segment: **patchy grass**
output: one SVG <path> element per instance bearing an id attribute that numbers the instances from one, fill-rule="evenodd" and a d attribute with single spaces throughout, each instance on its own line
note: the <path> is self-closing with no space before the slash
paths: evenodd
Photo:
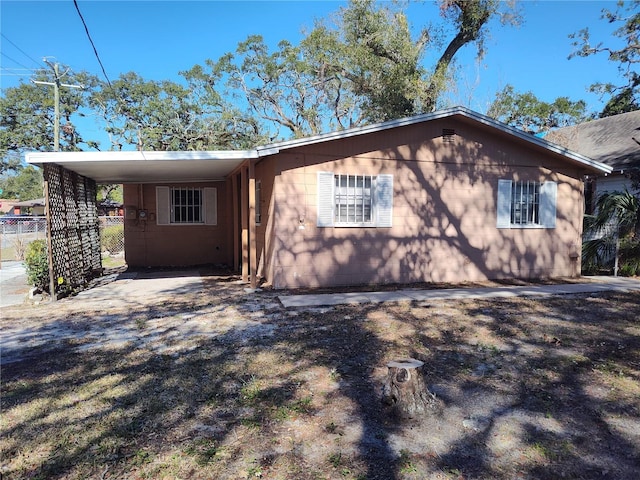
<path id="1" fill-rule="evenodd" d="M 125 260 L 123 256 L 118 256 L 114 257 L 110 256 L 102 256 L 102 264 L 103 268 L 117 268 L 126 265 Z"/>
<path id="2" fill-rule="evenodd" d="M 8 246 L 2 246 L 0 252 L 1 258 L 0 256 L 0 261 L 14 261 L 18 260 L 15 246 L 11 245 L 6 245 Z"/>
<path id="3" fill-rule="evenodd" d="M 499 300 L 434 301 L 430 303 L 345 306 L 310 310 L 281 308 L 272 292 L 245 294 L 241 286 L 212 276 L 206 283 L 206 293 L 196 292 L 118 311 L 86 307 L 79 298 L 3 311 L 0 328 L 61 325 L 89 334 L 101 324 L 105 328 L 128 327 L 139 340 L 121 344 L 92 344 L 74 338 L 48 347 L 21 351 L 22 357 L 2 366 L 2 419 L 0 425 L 0 473 L 4 479 L 168 478 L 383 479 L 636 478 L 640 467 L 640 293 L 609 294 Z M 439 412 L 403 422 L 384 409 L 379 396 L 389 360 L 411 356 L 424 361 L 428 386 L 444 405 Z M 177 330 L 191 320 L 201 327 L 195 334 Z M 165 332 L 160 332 L 161 321 L 170 322 Z"/>

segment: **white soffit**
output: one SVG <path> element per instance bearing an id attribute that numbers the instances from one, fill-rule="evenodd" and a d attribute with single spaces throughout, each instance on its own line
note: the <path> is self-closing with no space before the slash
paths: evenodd
<path id="1" fill-rule="evenodd" d="M 26 154 L 26 162 L 41 166 L 48 163 L 56 164 L 101 183 L 140 183 L 187 182 L 222 180 L 246 160 L 257 157 L 256 151 L 218 151 L 182 152 L 138 151 L 122 152 L 35 152 Z"/>

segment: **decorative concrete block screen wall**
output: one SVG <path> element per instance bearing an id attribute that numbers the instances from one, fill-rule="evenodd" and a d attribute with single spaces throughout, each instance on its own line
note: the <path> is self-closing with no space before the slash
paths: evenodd
<path id="1" fill-rule="evenodd" d="M 57 292 L 69 291 L 81 286 L 101 271 L 99 224 L 96 205 L 96 182 L 55 164 L 44 164 L 45 192 L 50 221 L 49 236 L 49 246 L 53 263 L 53 281 Z"/>

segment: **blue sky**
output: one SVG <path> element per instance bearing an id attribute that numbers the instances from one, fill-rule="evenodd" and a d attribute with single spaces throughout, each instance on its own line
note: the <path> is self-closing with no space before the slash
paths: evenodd
<path id="1" fill-rule="evenodd" d="M 251 34 L 261 34 L 272 46 L 283 38 L 297 43 L 304 28 L 311 28 L 315 19 L 325 17 L 346 3 L 333 1 L 99 1 L 78 0 L 79 5 L 109 78 L 113 80 L 123 73 L 134 71 L 147 80 L 180 79 L 179 72 L 235 49 L 237 44 Z M 451 101 L 485 113 L 496 92 L 511 83 L 517 91 L 533 91 L 541 100 L 550 101 L 560 96 L 586 100 L 590 110 L 599 111 L 603 104 L 596 95 L 587 92 L 588 86 L 596 81 L 622 83 L 616 64 L 607 61 L 605 55 L 567 60 L 572 48 L 568 35 L 585 27 L 590 27 L 593 39 L 614 45 L 620 42 L 611 35 L 614 28 L 599 17 L 603 8 L 616 9 L 613 1 L 525 1 L 521 3 L 524 22 L 520 27 L 503 27 L 494 22 L 491 26 L 484 59 L 478 64 L 474 47 L 466 47 L 456 56 L 460 66 L 457 92 L 452 94 Z M 28 81 L 29 69 L 42 67 L 41 57 L 51 57 L 77 71 L 84 70 L 103 76 L 72 0 L 54 1 L 2 0 L 0 5 L 1 88 L 17 85 L 20 80 Z M 416 30 L 427 24 L 440 22 L 437 3 L 427 1 L 411 3 L 408 18 Z M 424 59 L 431 66 L 442 50 L 435 50 Z"/>

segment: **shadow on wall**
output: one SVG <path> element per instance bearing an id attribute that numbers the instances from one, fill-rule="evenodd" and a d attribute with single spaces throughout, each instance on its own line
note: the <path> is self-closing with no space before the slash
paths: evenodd
<path id="1" fill-rule="evenodd" d="M 453 282 L 491 279 L 572 276 L 579 272 L 575 253 L 579 253 L 582 212 L 581 178 L 577 169 L 572 169 L 542 150 L 536 151 L 496 136 L 484 137 L 473 129 L 458 128 L 464 135 L 453 144 L 445 144 L 436 134 L 429 140 L 386 149 L 369 138 L 357 138 L 346 145 L 330 146 L 324 151 L 314 145 L 303 153 L 305 166 L 280 171 L 279 209 L 275 213 L 275 240 L 272 269 L 275 287 L 426 282 Z M 393 228 L 316 228 L 316 172 L 329 170 L 339 173 L 360 174 L 394 174 Z M 498 180 L 502 178 L 514 180 L 557 181 L 558 188 L 556 229 L 496 229 L 496 203 Z M 300 219 L 305 219 L 304 229 L 300 229 Z M 340 153 L 332 152 L 331 148 L 340 149 Z"/>

